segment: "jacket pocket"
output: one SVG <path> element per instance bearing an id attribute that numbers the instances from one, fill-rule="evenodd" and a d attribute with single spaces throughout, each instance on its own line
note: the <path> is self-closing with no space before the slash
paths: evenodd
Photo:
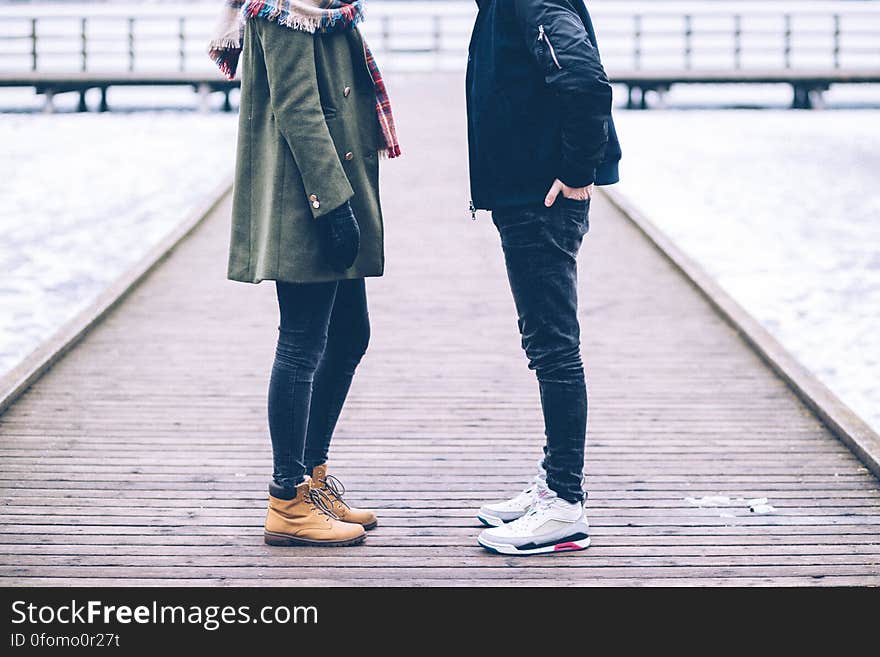
<path id="1" fill-rule="evenodd" d="M 562 70 L 556 51 L 543 24 L 538 26 L 538 35 L 537 39 L 538 43 L 538 53 L 541 57 L 545 54 L 545 50 L 548 52 L 556 68 Z"/>
<path id="2" fill-rule="evenodd" d="M 579 240 L 585 236 L 589 231 L 590 225 L 589 217 L 590 211 L 591 199 L 582 200 L 570 199 L 561 195 L 556 200 L 556 205 L 565 225 L 559 228 L 565 231 L 565 236 L 572 241 L 572 250 L 576 253 L 580 245 Z"/>

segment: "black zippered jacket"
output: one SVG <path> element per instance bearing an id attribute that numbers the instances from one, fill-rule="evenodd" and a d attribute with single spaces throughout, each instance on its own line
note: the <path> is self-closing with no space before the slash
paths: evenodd
<path id="1" fill-rule="evenodd" d="M 599 56 L 594 29 L 583 0 L 477 0 L 479 11 L 470 43 L 467 79 L 467 96 L 472 204 L 475 209 L 492 209 L 542 202 L 556 177 L 571 187 L 616 184 L 621 151 L 611 115 L 612 90 Z"/>

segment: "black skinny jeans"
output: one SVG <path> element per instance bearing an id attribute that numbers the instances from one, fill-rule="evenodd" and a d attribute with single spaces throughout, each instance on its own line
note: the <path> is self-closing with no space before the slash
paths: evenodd
<path id="1" fill-rule="evenodd" d="M 585 495 L 582 487 L 587 414 L 587 393 L 580 351 L 580 329 L 577 314 L 577 255 L 589 226 L 589 202 L 575 201 L 559 196 L 551 209 L 541 205 L 493 211 L 493 220 L 500 233 L 510 285 L 517 310 L 523 349 L 538 379 L 546 433 L 543 465 L 547 473 L 548 486 L 568 502 L 582 501 Z"/>
<path id="2" fill-rule="evenodd" d="M 371 336 L 364 279 L 356 279 L 331 283 L 305 284 L 276 283 L 280 315 L 279 335 L 268 395 L 269 424 L 273 451 L 274 470 L 270 493 L 282 499 L 293 499 L 295 488 L 313 468 L 326 462 L 333 433 L 357 367 L 366 351 Z"/>

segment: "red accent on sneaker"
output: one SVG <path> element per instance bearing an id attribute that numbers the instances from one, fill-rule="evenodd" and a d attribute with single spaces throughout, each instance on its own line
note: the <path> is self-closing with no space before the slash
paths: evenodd
<path id="1" fill-rule="evenodd" d="M 568 542 L 557 544 L 554 548 L 554 552 L 565 551 L 573 551 L 582 549 L 582 547 L 573 542 Z"/>

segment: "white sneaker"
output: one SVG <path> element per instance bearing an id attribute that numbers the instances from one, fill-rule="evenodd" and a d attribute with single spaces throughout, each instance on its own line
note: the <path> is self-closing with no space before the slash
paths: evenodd
<path id="1" fill-rule="evenodd" d="M 511 499 L 499 502 L 485 504 L 478 511 L 477 518 L 485 525 L 491 527 L 497 527 L 522 517 L 534 503 L 537 498 L 539 485 L 546 486 L 546 472 L 539 464 L 539 472 L 528 487 Z"/>
<path id="2" fill-rule="evenodd" d="M 484 530 L 479 536 L 478 543 L 489 551 L 503 554 L 524 555 L 582 550 L 590 546 L 589 527 L 583 505 L 579 503 L 570 503 L 557 497 L 555 493 L 542 483 L 537 484 L 537 497 L 533 505 L 518 519 L 506 524 Z"/>

